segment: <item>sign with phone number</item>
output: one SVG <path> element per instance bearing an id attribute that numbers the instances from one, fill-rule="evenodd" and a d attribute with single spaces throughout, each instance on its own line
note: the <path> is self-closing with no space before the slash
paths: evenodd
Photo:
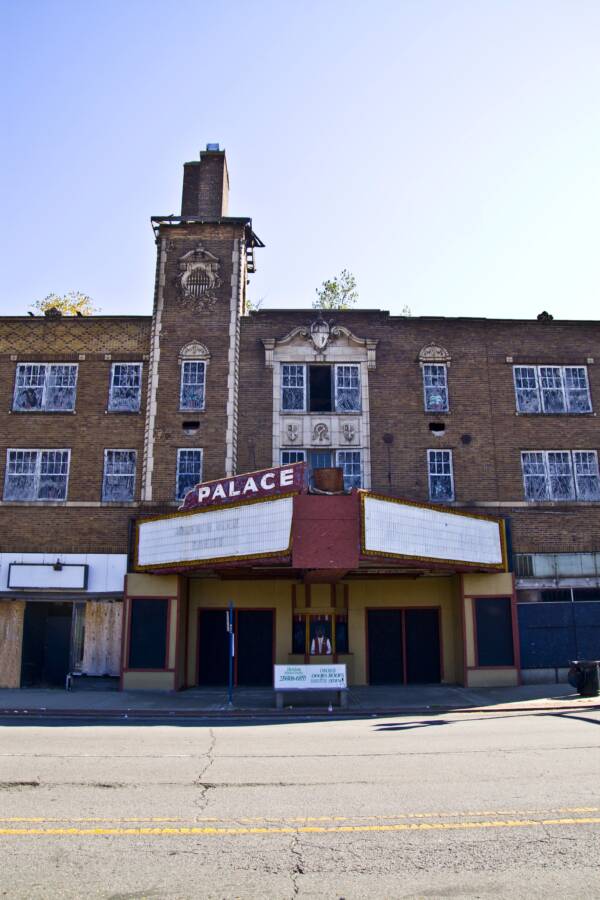
<path id="1" fill-rule="evenodd" d="M 316 665 L 274 665 L 274 690 L 309 690 L 320 689 L 339 690 L 347 687 L 346 664 Z"/>

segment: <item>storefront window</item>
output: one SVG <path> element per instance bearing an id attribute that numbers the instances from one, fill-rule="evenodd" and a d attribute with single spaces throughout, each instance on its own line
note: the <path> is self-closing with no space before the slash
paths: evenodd
<path id="1" fill-rule="evenodd" d="M 323 656 L 349 652 L 347 614 L 317 614 L 304 613 L 294 615 L 292 626 L 292 653 L 300 655 Z"/>

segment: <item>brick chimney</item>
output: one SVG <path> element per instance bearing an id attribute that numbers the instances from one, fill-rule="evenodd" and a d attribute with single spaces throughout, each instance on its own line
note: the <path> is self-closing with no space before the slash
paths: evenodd
<path id="1" fill-rule="evenodd" d="M 207 144 L 206 150 L 200 152 L 200 161 L 188 162 L 184 164 L 184 170 L 181 217 L 194 217 L 217 218 L 227 216 L 228 204 L 229 182 L 225 151 L 220 150 L 218 144 Z"/>

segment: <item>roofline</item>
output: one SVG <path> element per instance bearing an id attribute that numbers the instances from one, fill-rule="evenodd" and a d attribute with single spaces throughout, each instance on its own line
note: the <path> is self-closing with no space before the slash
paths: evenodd
<path id="1" fill-rule="evenodd" d="M 156 236 L 160 227 L 168 226 L 175 227 L 182 225 L 191 224 L 232 225 L 241 225 L 245 227 L 247 231 L 247 239 L 253 247 L 260 248 L 266 247 L 262 240 L 252 231 L 252 219 L 246 216 L 242 217 L 204 217 L 184 216 L 171 214 L 164 216 L 151 216 L 150 220 Z"/>

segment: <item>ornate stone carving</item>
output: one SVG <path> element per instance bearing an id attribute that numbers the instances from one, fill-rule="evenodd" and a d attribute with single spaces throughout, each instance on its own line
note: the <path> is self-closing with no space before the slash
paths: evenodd
<path id="1" fill-rule="evenodd" d="M 343 423 L 341 430 L 343 437 L 348 443 L 352 443 L 356 436 L 356 428 L 354 423 L 348 422 Z"/>
<path id="2" fill-rule="evenodd" d="M 426 364 L 441 364 L 450 365 L 451 357 L 448 351 L 443 347 L 434 343 L 430 343 L 421 349 L 418 356 L 418 359 L 421 365 Z"/>
<path id="3" fill-rule="evenodd" d="M 205 249 L 199 244 L 196 248 L 185 253 L 179 260 L 179 273 L 176 279 L 179 301 L 187 305 L 193 305 L 199 310 L 212 310 L 217 300 L 216 290 L 221 284 L 219 273 L 220 264 L 218 258 Z"/>
<path id="4" fill-rule="evenodd" d="M 349 346 L 362 349 L 366 352 L 368 369 L 376 369 L 376 354 L 377 340 L 361 339 L 344 326 L 325 322 L 321 317 L 308 326 L 298 326 L 281 339 L 269 338 L 263 340 L 263 345 L 265 349 L 265 366 L 273 367 L 275 351 L 303 341 L 310 341 L 314 350 L 316 360 L 321 361 L 326 360 L 326 351 L 330 344 L 339 339 L 346 339 Z"/>
<path id="5" fill-rule="evenodd" d="M 299 427 L 297 423 L 291 423 L 291 422 L 286 425 L 285 437 L 287 442 L 291 443 L 295 443 L 298 439 L 299 435 Z"/>
<path id="6" fill-rule="evenodd" d="M 206 346 L 197 340 L 192 340 L 181 348 L 179 352 L 179 361 L 188 360 L 206 360 L 210 359 L 210 354 Z"/>
<path id="7" fill-rule="evenodd" d="M 321 443 L 319 444 L 330 443 L 330 437 L 328 425 L 320 421 L 313 426 L 312 439 L 312 444 Z"/>

